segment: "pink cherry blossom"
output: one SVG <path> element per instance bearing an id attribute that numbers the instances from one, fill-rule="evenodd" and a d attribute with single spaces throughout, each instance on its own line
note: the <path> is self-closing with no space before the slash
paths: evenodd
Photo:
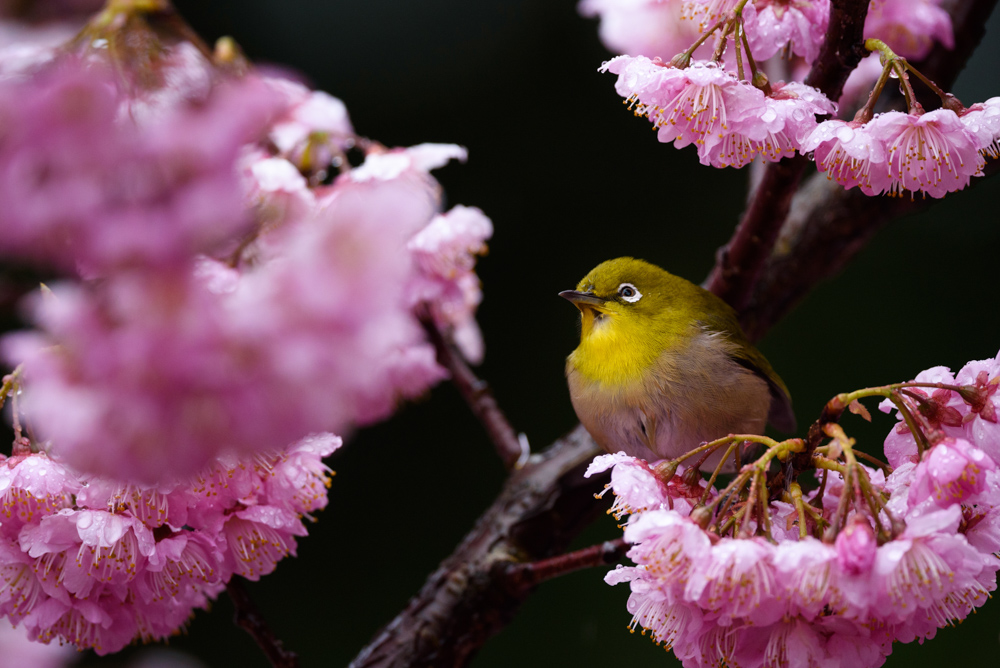
<path id="1" fill-rule="evenodd" d="M 761 156 L 763 160 L 773 162 L 792 155 L 801 148 L 805 140 L 817 126 L 816 115 L 834 114 L 835 106 L 817 90 L 797 82 L 784 83 L 780 82 L 773 86 L 771 94 L 765 97 L 765 109 L 757 116 L 750 116 L 740 126 L 740 132 L 749 142 L 748 154 Z"/>
<path id="2" fill-rule="evenodd" d="M 717 515 L 705 529 L 665 503 L 675 496 L 646 463 L 623 454 L 598 456 L 587 474 L 612 469 L 613 511 L 619 518 L 629 513 L 623 536 L 632 546 L 627 555 L 637 566 L 619 566 L 604 579 L 610 584 L 629 583 L 631 624 L 650 631 L 654 640 L 668 645 L 685 666 L 768 665 L 880 666 L 896 641 L 932 638 L 939 628 L 955 623 L 983 604 L 996 586 L 1000 537 L 1000 469 L 985 452 L 951 433 L 964 431 L 974 410 L 987 405 L 991 376 L 1000 372 L 998 360 L 971 361 L 956 378 L 943 366 L 920 373 L 919 382 L 965 384 L 961 393 L 943 388 L 908 388 L 922 394 L 930 406 L 920 413 L 926 421 L 945 416 L 940 428 L 950 430 L 919 458 L 911 434 L 893 431 L 913 445 L 899 448 L 891 475 L 858 464 L 853 465 L 885 506 L 878 512 L 862 503 L 841 504 L 841 495 L 854 493 L 858 486 L 845 486 L 843 474 L 828 470 L 821 474 L 823 493 L 813 489 L 802 497 L 825 522 L 799 534 L 800 515 L 793 504 L 777 500 L 768 505 L 773 527 L 765 530 L 773 541 L 755 535 L 756 519 L 744 524 L 748 534 L 718 532 L 723 523 Z M 831 544 L 817 539 L 820 531 L 826 537 L 835 515 L 846 509 Z M 955 424 L 948 410 L 960 414 Z"/>
<path id="3" fill-rule="evenodd" d="M 477 256 L 486 253 L 486 242 L 493 234 L 492 222 L 478 209 L 459 205 L 444 214 L 436 216 L 409 240 L 407 247 L 414 257 L 417 272 L 410 284 L 411 298 L 415 304 L 428 304 L 433 318 L 439 327 L 452 329 L 465 357 L 474 363 L 482 362 L 483 352 L 482 338 L 474 318 L 474 312 L 483 297 L 478 278 L 473 271 Z"/>
<path id="4" fill-rule="evenodd" d="M 710 28 L 714 24 L 723 19 L 739 4 L 739 0 L 685 0 L 683 8 L 683 18 L 695 22 L 698 26 L 700 32 Z"/>
<path id="5" fill-rule="evenodd" d="M 846 188 L 858 187 L 868 195 L 884 189 L 886 152 L 882 142 L 871 132 L 870 128 L 859 122 L 833 119 L 820 123 L 803 142 L 802 152 L 813 153 L 818 170 L 827 174 L 827 178 L 835 180 Z"/>
<path id="6" fill-rule="evenodd" d="M 53 298 L 35 301 L 34 317 L 47 333 L 20 334 L 6 339 L 5 348 L 11 361 L 26 362 L 24 408 L 64 457 L 87 471 L 153 482 L 167 472 L 188 476 L 221 452 L 247 452 L 267 448 L 291 432 L 301 434 L 376 420 L 390 413 L 402 399 L 418 395 L 445 375 L 414 317 L 416 302 L 427 303 L 437 320 L 463 331 L 470 358 L 481 353 L 472 312 L 480 297 L 471 259 L 492 227 L 487 218 L 473 209 L 459 209 L 436 220 L 439 186 L 425 171 L 465 152 L 452 145 L 425 145 L 371 156 L 360 169 L 339 179 L 302 219 L 267 230 L 260 241 L 267 249 L 255 255 L 260 262 L 237 271 L 205 258 L 176 272 L 122 272 L 96 286 L 53 284 Z M 290 163 L 279 161 L 288 180 Z M 407 247 L 430 224 L 430 231 Z"/>
<path id="7" fill-rule="evenodd" d="M 29 640 L 24 627 L 14 627 L 7 619 L 0 619 L 0 646 L 6 665 L 36 668 L 64 668 L 73 664 L 77 657 L 72 647 L 55 645 L 46 645 Z"/>
<path id="8" fill-rule="evenodd" d="M 283 77 L 264 77 L 262 81 L 285 99 L 285 109 L 270 127 L 268 137 L 278 150 L 279 155 L 288 160 L 307 173 L 323 170 L 330 166 L 339 154 L 354 144 L 354 133 L 346 107 L 342 101 L 322 91 L 314 91 L 299 83 Z"/>
<path id="9" fill-rule="evenodd" d="M 997 472 L 997 465 L 986 453 L 962 439 L 947 438 L 933 446 L 916 468 L 915 478 L 909 491 L 909 504 L 916 505 L 927 499 L 943 508 L 962 503 L 971 497 L 984 491 L 988 472 Z"/>
<path id="10" fill-rule="evenodd" d="M 941 0 L 871 0 L 863 34 L 865 38 L 874 37 L 882 40 L 899 55 L 914 60 L 920 60 L 928 54 L 935 41 L 950 49 L 954 47 L 954 40 L 951 19 L 947 12 L 940 7 Z"/>
<path id="11" fill-rule="evenodd" d="M 918 116 L 899 112 L 888 112 L 877 116 L 869 123 L 872 134 L 881 139 L 885 148 L 888 183 L 884 190 L 893 194 L 901 194 L 905 190 L 912 193 L 921 192 L 940 198 L 947 192 L 959 190 L 967 186 L 971 176 L 981 176 L 984 161 L 974 140 L 953 111 L 946 109 L 938 109 Z"/>
<path id="12" fill-rule="evenodd" d="M 341 439 L 329 434 L 313 435 L 284 449 L 250 457 L 216 461 L 199 476 L 153 487 L 77 475 L 40 453 L 12 457 L 3 464 L 10 473 L 12 516 L 29 518 L 17 527 L 4 522 L 5 533 L 0 534 L 0 613 L 24 624 L 30 637 L 46 643 L 56 639 L 103 654 L 117 651 L 133 640 L 147 641 L 171 636 L 189 620 L 194 608 L 206 608 L 235 573 L 254 579 L 273 571 L 281 559 L 296 552 L 296 537 L 307 534 L 302 519 L 326 506 L 330 472 L 320 459 L 340 447 Z M 50 498 L 54 488 L 62 483 L 64 504 L 39 505 L 37 480 L 45 480 Z M 33 513 L 18 512 L 25 507 L 33 509 Z"/>
<path id="13" fill-rule="evenodd" d="M 833 120 L 821 123 L 804 142 L 802 150 L 814 152 L 818 168 L 848 188 L 857 186 L 868 195 L 887 193 L 900 196 L 904 191 L 941 197 L 946 193 L 967 187 L 971 177 L 981 175 L 984 162 L 975 139 L 965 128 L 955 113 L 947 109 L 938 109 L 921 115 L 892 111 L 877 115 L 866 124 Z"/>
<path id="14" fill-rule="evenodd" d="M 867 573 L 871 568 L 876 557 L 877 545 L 875 537 L 870 525 L 864 520 L 853 522 L 838 535 L 835 543 L 836 549 L 837 564 L 841 570 L 852 575 Z"/>
<path id="15" fill-rule="evenodd" d="M 753 57 L 759 61 L 768 59 L 778 53 L 790 42 L 791 51 L 811 63 L 817 56 L 826 33 L 830 11 L 830 0 L 756 0 L 744 7 L 743 13 L 747 35 Z"/>
<path id="16" fill-rule="evenodd" d="M 767 161 L 775 161 L 794 152 L 816 124 L 815 114 L 832 113 L 834 107 L 817 91 L 799 84 L 777 84 L 771 97 L 713 64 L 697 62 L 682 70 L 640 57 L 620 56 L 605 64 L 601 70 L 620 74 L 615 88 L 634 108 L 635 114 L 647 117 L 657 128 L 659 141 L 674 144 L 677 149 L 695 143 L 702 165 L 742 167 L 758 156 Z"/>
<path id="17" fill-rule="evenodd" d="M 980 152 L 993 158 L 1000 158 L 1000 97 L 993 97 L 981 103 L 976 103 L 959 114 L 960 119 L 965 127 L 974 137 Z"/>

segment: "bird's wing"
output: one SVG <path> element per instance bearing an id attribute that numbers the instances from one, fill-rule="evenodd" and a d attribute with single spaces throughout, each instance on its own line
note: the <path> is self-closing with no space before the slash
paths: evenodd
<path id="1" fill-rule="evenodd" d="M 796 429 L 796 419 L 792 409 L 790 393 L 781 378 L 776 374 L 768 361 L 745 337 L 739 324 L 736 312 L 712 294 L 705 291 L 708 299 L 715 304 L 711 315 L 698 323 L 705 329 L 723 333 L 733 345 L 729 350 L 730 359 L 752 371 L 767 382 L 772 399 L 767 421 L 782 433 L 794 433 Z"/>
<path id="2" fill-rule="evenodd" d="M 746 350 L 744 355 L 731 355 L 731 359 L 742 366 L 752 371 L 767 382 L 772 400 L 770 406 L 768 417 L 768 422 L 781 432 L 790 434 L 795 432 L 797 427 L 796 419 L 792 408 L 790 396 L 786 386 L 773 370 L 765 358 L 755 349 Z"/>

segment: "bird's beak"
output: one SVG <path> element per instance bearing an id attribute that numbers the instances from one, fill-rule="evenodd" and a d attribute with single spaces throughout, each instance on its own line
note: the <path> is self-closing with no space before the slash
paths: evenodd
<path id="1" fill-rule="evenodd" d="M 583 292 L 572 290 L 566 290 L 557 294 L 562 297 L 573 303 L 581 312 L 585 307 L 589 307 L 600 310 L 605 304 L 607 300 L 596 296 L 593 292 Z"/>

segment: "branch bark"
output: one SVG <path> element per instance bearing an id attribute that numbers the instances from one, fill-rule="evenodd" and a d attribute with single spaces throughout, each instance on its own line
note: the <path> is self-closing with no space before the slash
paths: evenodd
<path id="1" fill-rule="evenodd" d="M 803 156 L 798 155 L 767 165 L 762 178 L 731 240 L 719 250 L 715 266 L 703 286 L 722 298 L 738 311 L 742 311 L 749 301 L 752 291 L 777 239 L 790 208 L 793 196 L 809 161 Z M 869 0 L 832 0 L 829 26 L 821 51 L 804 83 L 819 89 L 831 100 L 839 99 L 848 75 L 867 53 L 863 46 L 863 28 Z"/>

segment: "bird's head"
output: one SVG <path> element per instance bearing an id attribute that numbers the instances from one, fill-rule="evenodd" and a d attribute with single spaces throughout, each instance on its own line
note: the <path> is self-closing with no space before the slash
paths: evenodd
<path id="1" fill-rule="evenodd" d="M 558 294 L 570 301 L 581 311 L 582 335 L 584 339 L 607 328 L 646 329 L 652 328 L 659 314 L 675 305 L 685 292 L 682 280 L 647 262 L 629 257 L 623 257 L 603 262 L 597 266 L 580 281 L 575 290 L 562 291 Z"/>

